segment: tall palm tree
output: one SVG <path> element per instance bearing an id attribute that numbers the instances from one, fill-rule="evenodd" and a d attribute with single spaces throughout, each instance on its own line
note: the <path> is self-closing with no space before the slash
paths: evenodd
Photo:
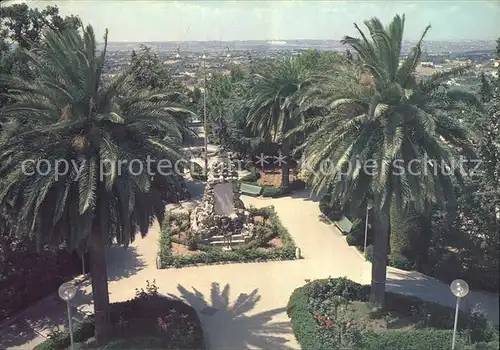
<path id="1" fill-rule="evenodd" d="M 254 84 L 249 93 L 249 110 L 247 120 L 251 129 L 267 141 L 280 143 L 282 155 L 288 157 L 300 135 L 296 133 L 292 134 L 288 132 L 305 122 L 305 112 L 300 108 L 300 101 L 302 94 L 310 84 L 309 75 L 305 65 L 300 64 L 298 60 L 292 57 L 288 57 L 266 65 L 259 74 L 255 74 Z M 282 162 L 282 188 L 289 185 L 289 159 Z"/>
<path id="2" fill-rule="evenodd" d="M 165 202 L 176 200 L 181 178 L 166 170 L 164 161 L 161 169 L 151 160 L 168 159 L 173 165 L 181 156 L 179 144 L 184 125 L 177 116 L 178 108 L 171 108 L 160 96 L 144 91 L 131 91 L 127 87 L 127 73 L 107 85 L 102 84 L 102 73 L 107 49 L 107 30 L 104 39 L 104 47 L 100 54 L 96 54 L 96 43 L 92 26 L 82 27 L 78 29 L 67 29 L 62 32 L 48 31 L 40 45 L 34 50 L 25 53 L 30 65 L 36 70 L 37 78 L 34 82 L 25 82 L 17 77 L 3 77 L 14 103 L 0 111 L 2 116 L 10 121 L 4 127 L 0 142 L 0 208 L 12 204 L 17 214 L 13 227 L 19 235 L 25 233 L 38 236 L 45 243 L 65 242 L 69 249 L 88 249 L 96 328 L 96 340 L 100 343 L 107 341 L 108 331 L 107 315 L 109 303 L 105 254 L 105 246 L 114 243 L 126 246 L 133 241 L 138 230 L 144 237 L 155 218 L 162 222 Z"/>
<path id="3" fill-rule="evenodd" d="M 445 88 L 442 83 L 451 75 L 462 73 L 464 68 L 437 74 L 418 83 L 414 74 L 421 55 L 421 43 L 430 26 L 426 28 L 422 36 L 404 60 L 400 63 L 404 24 L 404 15 L 395 17 L 386 29 L 376 17 L 365 22 L 372 40 L 355 24 L 361 38 L 345 37 L 343 41 L 357 54 L 362 64 L 361 73 L 357 75 L 354 69 L 348 74 L 333 77 L 330 92 L 323 95 L 323 105 L 328 107 L 330 113 L 313 121 L 317 129 L 307 139 L 303 146 L 308 165 L 312 171 L 310 183 L 317 192 L 329 187 L 345 201 L 357 207 L 365 205 L 367 199 L 374 199 L 374 244 L 372 274 L 371 300 L 376 307 L 384 307 L 390 210 L 392 201 L 401 214 L 411 207 L 422 213 L 434 203 L 451 206 L 454 202 L 452 180 L 461 178 L 456 157 L 458 150 L 470 151 L 469 136 L 455 116 L 461 111 L 455 101 L 464 99 L 465 95 Z M 371 83 L 365 83 L 367 73 Z M 467 100 L 470 105 L 478 102 Z"/>

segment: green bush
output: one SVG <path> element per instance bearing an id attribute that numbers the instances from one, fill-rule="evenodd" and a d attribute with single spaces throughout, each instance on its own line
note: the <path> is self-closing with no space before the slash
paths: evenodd
<path id="1" fill-rule="evenodd" d="M 164 268 L 167 266 L 172 264 L 174 259 L 171 251 L 172 245 L 171 221 L 169 214 L 167 213 L 165 217 L 161 226 L 161 230 L 159 240 L 159 250 L 158 255 L 161 263 L 161 267 Z"/>
<path id="2" fill-rule="evenodd" d="M 35 347 L 35 350 L 49 350 L 64 349 L 68 348 L 71 344 L 70 336 L 68 330 L 62 330 L 56 329 L 49 333 L 48 339 Z M 93 315 L 85 317 L 80 323 L 75 323 L 73 331 L 74 339 L 75 343 L 83 342 L 94 336 L 95 327 Z"/>
<path id="3" fill-rule="evenodd" d="M 423 349 L 430 350 L 439 350 L 451 348 L 453 330 L 441 330 L 428 328 L 426 329 L 420 329 L 400 331 L 398 330 L 389 330 L 382 332 L 377 332 L 369 331 L 364 333 L 362 349 L 371 350 L 419 350 Z M 466 342 L 461 338 L 457 336 L 457 349 L 462 349 Z"/>
<path id="4" fill-rule="evenodd" d="M 110 342 L 106 346 L 102 347 L 102 350 L 113 349 L 128 349 L 132 350 L 137 349 L 166 349 L 168 345 L 166 341 L 160 338 L 152 337 L 136 337 L 138 338 L 125 339 L 121 339 Z"/>
<path id="5" fill-rule="evenodd" d="M 319 204 L 319 208 L 322 214 L 329 218 L 329 219 L 333 221 L 337 221 L 341 219 L 343 215 L 342 207 L 339 201 L 331 196 L 330 194 L 325 194 L 321 199 Z"/>
<path id="6" fill-rule="evenodd" d="M 405 256 L 399 253 L 392 253 L 389 257 L 388 265 L 399 269 L 407 270 L 411 270 L 413 265 Z"/>
<path id="7" fill-rule="evenodd" d="M 193 349 L 204 349 L 203 333 L 200 321 L 195 310 L 190 306 L 179 300 L 158 295 L 158 289 L 154 283 L 148 283 L 146 289 L 136 289 L 136 297 L 127 301 L 110 304 L 109 315 L 109 320 L 112 327 L 111 337 L 115 340 L 100 349 L 131 348 Z M 52 332 L 47 340 L 36 346 L 34 350 L 50 350 L 67 349 L 70 345 L 70 338 L 67 330 L 57 330 Z M 94 321 L 92 315 L 80 323 L 75 325 L 74 334 L 74 342 L 79 343 L 79 348 L 88 348 L 84 343 L 94 336 Z M 161 345 L 156 341 L 161 339 Z"/>
<path id="8" fill-rule="evenodd" d="M 366 255 L 365 253 L 367 261 L 373 262 L 373 245 L 368 245 L 366 249 Z"/>
<path id="9" fill-rule="evenodd" d="M 364 242 L 363 239 L 363 237 L 355 233 L 350 233 L 346 235 L 346 242 L 347 242 L 349 246 L 362 246 Z"/>
<path id="10" fill-rule="evenodd" d="M 290 298 L 287 307 L 287 314 L 291 321 L 293 332 L 302 350 L 320 350 L 323 348 L 318 344 L 318 340 L 320 337 L 320 329 L 308 309 L 308 302 L 311 285 L 310 283 L 296 289 L 295 289 Z"/>
<path id="11" fill-rule="evenodd" d="M 277 197 L 283 194 L 283 189 L 278 187 L 264 186 L 263 185 L 262 196 L 265 197 Z"/>
<path id="12" fill-rule="evenodd" d="M 295 243 L 275 212 L 273 207 L 269 207 L 258 210 L 252 209 L 250 211 L 253 215 L 260 210 L 260 212 L 271 224 L 270 228 L 273 233 L 281 239 L 283 246 L 272 249 L 267 251 L 256 247 L 249 246 L 235 247 L 230 251 L 223 251 L 217 248 L 201 245 L 196 247 L 203 252 L 193 255 L 173 256 L 171 252 L 171 247 L 172 241 L 169 215 L 166 216 L 160 233 L 159 244 L 160 246 L 158 255 L 161 262 L 161 268 L 173 267 L 178 268 L 186 266 L 205 264 L 212 264 L 226 262 L 250 262 L 272 260 L 291 260 L 295 259 Z"/>
<path id="13" fill-rule="evenodd" d="M 450 347 L 454 316 L 454 308 L 422 300 L 416 297 L 387 292 L 386 297 L 387 309 L 414 320 L 416 329 L 406 330 L 391 330 L 380 332 L 366 331 L 362 333 L 362 349 L 403 349 L 445 349 Z M 335 300 L 339 298 L 349 301 L 367 301 L 369 296 L 369 286 L 356 283 L 345 278 L 330 278 L 310 282 L 303 286 L 296 289 L 292 294 L 288 303 L 287 313 L 291 320 L 293 331 L 302 349 L 337 349 L 336 340 L 332 338 L 329 329 L 322 329 L 314 317 L 331 309 Z M 459 318 L 459 327 L 460 337 L 457 343 L 457 349 L 498 349 L 498 330 L 492 327 L 480 312 L 473 312 L 469 314 L 461 311 Z"/>

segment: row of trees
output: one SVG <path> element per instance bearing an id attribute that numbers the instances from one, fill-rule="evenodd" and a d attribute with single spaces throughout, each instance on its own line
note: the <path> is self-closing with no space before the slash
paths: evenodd
<path id="1" fill-rule="evenodd" d="M 421 55 L 421 42 L 430 27 L 404 60 L 400 62 L 405 17 L 396 16 L 386 29 L 377 18 L 366 21 L 368 35 L 357 27 L 361 38 L 345 37 L 344 42 L 354 54 L 308 52 L 297 57 L 235 69 L 229 77 L 216 76 L 209 81 L 207 97 L 209 114 L 214 134 L 224 146 L 243 153 L 272 144 L 279 144 L 284 154 L 302 154 L 312 169 L 308 181 L 316 192 L 327 191 L 344 206 L 365 207 L 368 200 L 374 201 L 375 221 L 374 260 L 372 274 L 372 302 L 381 308 L 384 303 L 385 281 L 391 221 L 417 216 L 428 217 L 437 204 L 447 213 L 456 212 L 457 190 L 465 180 L 458 171 L 446 176 L 458 156 L 478 153 L 497 161 L 498 129 L 492 129 L 486 138 L 479 140 L 462 116 L 487 115 L 475 96 L 446 88 L 443 83 L 451 76 L 463 73 L 465 68 L 455 69 L 417 82 L 415 71 Z M 0 145 L 0 207 L 7 218 L 4 229 L 17 235 L 35 236 L 48 243 L 64 242 L 69 249 L 89 250 L 96 325 L 96 341 L 105 343 L 108 329 L 107 314 L 109 304 L 104 247 L 113 242 L 126 245 L 134 240 L 136 232 L 146 233 L 153 220 L 162 219 L 165 204 L 177 200 L 183 179 L 175 175 L 118 173 L 117 159 L 169 158 L 172 162 L 184 156 L 179 146 L 190 134 L 186 120 L 190 112 L 182 106 L 196 107 L 201 94 L 184 90 L 165 73 L 154 54 L 145 48 L 132 55 L 130 68 L 110 81 L 104 83 L 102 76 L 106 56 L 107 32 L 104 37 L 104 49 L 98 53 L 93 28 L 73 19 L 61 21 L 72 25 L 44 27 L 38 41 L 30 40 L 30 46 L 16 49 L 29 74 L 7 69 L 2 79 L 5 94 Z M 61 176 L 54 167 L 45 175 L 28 175 L 20 166 L 27 159 L 47 159 L 53 165 L 57 159 L 75 161 L 81 174 L 74 169 Z M 425 155 L 441 162 L 438 171 L 428 171 L 426 176 L 394 176 L 394 159 L 400 159 L 406 167 Z M 355 165 L 357 160 L 375 159 L 379 171 L 374 176 L 357 170 L 345 176 L 342 172 L 346 160 Z M 498 163 L 492 163 L 483 187 L 495 189 L 498 183 Z M 488 128 L 498 128 L 498 88 L 492 101 L 496 104 Z M 328 174 L 318 170 L 326 160 L 335 166 Z M 288 168 L 284 165 L 282 186 L 288 184 Z M 498 207 L 498 201 L 483 209 L 489 213 Z M 498 230 L 498 222 L 494 216 L 494 229 Z M 401 253 L 408 248 L 401 244 Z"/>
<path id="2" fill-rule="evenodd" d="M 400 60 L 405 20 L 404 16 L 396 16 L 386 28 L 377 18 L 366 21 L 367 34 L 356 25 L 360 38 L 346 37 L 343 42 L 354 54 L 326 53 L 307 51 L 297 57 L 290 57 L 260 66 L 252 65 L 239 78 L 218 76 L 211 80 L 208 93 L 218 95 L 208 103 L 218 113 L 210 113 L 213 123 L 225 131 L 219 135 L 220 141 L 238 152 L 241 141 L 234 141 L 230 135 L 243 135 L 255 143 L 278 144 L 285 155 L 300 154 L 312 170 L 307 180 L 316 192 L 326 192 L 344 208 L 363 208 L 359 212 L 364 213 L 367 201 L 374 202 L 374 237 L 372 284 L 372 302 L 383 307 L 388 256 L 403 257 L 423 271 L 429 263 L 429 253 L 435 249 L 434 256 L 447 253 L 447 247 L 453 246 L 450 236 L 464 252 L 473 242 L 480 242 L 484 250 L 476 249 L 474 259 L 468 253 L 469 265 L 479 260 L 488 265 L 488 273 L 498 272 L 498 264 L 489 263 L 495 259 L 499 229 L 496 211 L 500 204 L 496 190 L 498 182 L 498 144 L 498 89 L 487 92 L 491 106 L 481 103 L 480 98 L 472 93 L 448 87 L 445 83 L 449 78 L 466 73 L 471 67 L 456 68 L 418 80 L 415 73 L 422 54 L 422 41 L 431 27 L 426 27 L 420 39 L 404 59 Z M 460 156 L 483 160 L 485 175 L 478 177 L 464 177 L 457 165 Z M 372 175 L 357 168 L 344 176 L 346 161 L 353 165 L 368 160 L 375 160 L 377 172 Z M 395 160 L 412 173 L 396 175 Z M 288 168 L 284 163 L 282 185 L 288 185 Z M 436 161 L 432 164 L 412 162 L 425 157 Z M 334 165 L 329 172 L 320 171 L 325 163 Z M 431 234 L 432 226 L 444 234 L 438 237 Z M 491 191 L 487 197 L 478 197 L 476 193 Z M 437 217 L 446 217 L 446 224 Z"/>

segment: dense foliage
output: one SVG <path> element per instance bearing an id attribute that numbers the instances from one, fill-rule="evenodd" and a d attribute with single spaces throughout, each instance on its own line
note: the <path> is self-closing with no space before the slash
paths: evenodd
<path id="1" fill-rule="evenodd" d="M 302 349 L 392 349 L 396 350 L 417 349 L 441 349 L 450 348 L 454 316 L 454 309 L 416 298 L 392 293 L 386 293 L 388 311 L 410 319 L 415 324 L 410 329 L 388 329 L 380 332 L 369 328 L 369 322 L 359 320 L 361 315 L 347 313 L 351 302 L 365 302 L 369 299 L 370 287 L 342 278 L 311 281 L 294 291 L 289 300 L 287 312 L 291 320 L 294 333 Z M 457 344 L 457 349 L 494 349 L 498 342 L 498 332 L 479 314 L 472 312 L 468 314 L 461 311 L 459 326 L 460 334 Z M 381 316 L 374 314 L 367 319 L 375 319 Z"/>
<path id="2" fill-rule="evenodd" d="M 45 247 L 38 252 L 34 244 L 25 238 L 10 244 L 5 251 L 0 251 L 2 262 L 0 266 L 0 321 L 21 311 L 28 305 L 35 303 L 40 299 L 54 293 L 61 284 L 82 273 L 82 259 L 75 253 L 71 254 L 63 247 Z"/>
<path id="3" fill-rule="evenodd" d="M 112 340 L 100 347 L 100 349 L 201 349 L 205 348 L 201 323 L 195 310 L 190 306 L 179 300 L 165 297 L 159 294 L 155 284 L 148 281 L 145 289 L 136 289 L 136 297 L 130 300 L 111 304 L 109 313 L 113 329 Z M 74 331 L 74 340 L 79 348 L 90 349 L 96 349 L 96 345 L 91 341 L 94 334 L 94 315 L 89 315 L 80 323 L 76 324 Z M 35 350 L 48 350 L 67 349 L 70 344 L 70 338 L 67 331 L 54 330 L 46 341 L 36 346 Z"/>
<path id="4" fill-rule="evenodd" d="M 162 268 L 174 267 L 179 268 L 185 266 L 207 264 L 213 264 L 229 262 L 254 262 L 272 260 L 291 260 L 295 259 L 295 251 L 296 247 L 292 238 L 286 229 L 282 224 L 273 207 L 267 207 L 259 209 L 249 208 L 250 216 L 260 215 L 270 222 L 269 233 L 272 237 L 280 237 L 283 246 L 265 250 L 256 245 L 249 243 L 239 247 L 235 247 L 230 251 L 226 251 L 208 246 L 198 245 L 197 248 L 202 251 L 199 254 L 174 256 L 171 251 L 172 246 L 171 217 L 167 214 L 163 222 L 159 242 L 159 251 L 158 255 Z"/>
<path id="5" fill-rule="evenodd" d="M 15 74 L 1 78 L 9 90 L 8 97 L 14 102 L 0 110 L 4 122 L 0 143 L 1 175 L 0 192 L 0 208 L 14 208 L 16 217 L 8 232 L 18 235 L 36 236 L 42 244 L 50 243 L 58 245 L 64 242 L 69 250 L 89 251 L 93 290 L 94 306 L 103 311 L 96 320 L 96 331 L 105 339 L 106 315 L 109 302 L 104 247 L 114 241 L 126 245 L 133 241 L 136 233 L 146 234 L 153 220 L 163 218 L 165 204 L 180 199 L 182 177 L 171 173 L 159 172 L 158 167 L 147 165 L 147 159 L 167 159 L 173 164 L 183 156 L 180 147 L 185 126 L 181 119 L 188 113 L 162 99 L 153 91 L 128 89 L 128 74 L 121 75 L 108 84 L 104 84 L 101 78 L 106 55 L 107 33 L 104 38 L 104 49 L 97 56 L 95 35 L 91 26 L 84 28 L 82 24 L 79 29 L 67 28 L 61 31 L 47 30 L 42 41 L 33 51 L 22 51 L 30 65 L 37 68 L 37 80 L 28 82 Z"/>

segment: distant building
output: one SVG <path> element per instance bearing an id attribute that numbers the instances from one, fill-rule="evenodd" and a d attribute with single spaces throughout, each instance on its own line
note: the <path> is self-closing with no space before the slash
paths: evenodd
<path id="1" fill-rule="evenodd" d="M 421 66 L 423 67 L 434 68 L 434 62 L 426 61 L 428 62 L 421 62 Z"/>

